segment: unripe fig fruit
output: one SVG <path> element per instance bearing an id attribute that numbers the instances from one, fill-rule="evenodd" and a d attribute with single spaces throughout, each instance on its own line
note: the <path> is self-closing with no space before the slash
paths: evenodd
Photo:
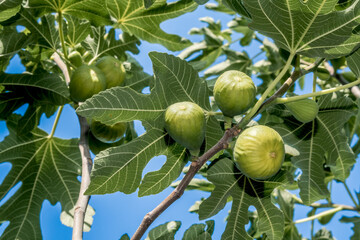
<path id="1" fill-rule="evenodd" d="M 124 122 L 120 122 L 112 125 L 108 125 L 104 124 L 99 121 L 92 120 L 91 122 L 90 129 L 93 135 L 94 136 L 99 140 L 106 143 L 113 142 L 115 142 L 121 138 L 124 134 L 128 125 Z"/>
<path id="2" fill-rule="evenodd" d="M 82 57 L 80 53 L 78 51 L 74 51 L 72 52 L 68 55 L 69 62 L 70 61 L 75 67 L 79 67 L 83 64 L 82 60 Z"/>
<path id="3" fill-rule="evenodd" d="M 231 117 L 242 114 L 250 108 L 254 101 L 256 94 L 256 87 L 250 77 L 244 73 L 239 71 L 231 70 L 224 73 L 218 78 L 214 86 L 214 97 L 219 109 L 223 112 L 224 116 Z"/>
<path id="4" fill-rule="evenodd" d="M 317 115 L 319 110 L 319 106 L 318 105 L 314 100 L 310 99 L 304 99 L 302 100 L 286 103 L 285 104 L 286 107 L 298 121 L 305 123 L 309 122 L 314 120 Z"/>
<path id="5" fill-rule="evenodd" d="M 234 148 L 234 158 L 241 172 L 248 177 L 262 180 L 271 177 L 277 173 L 281 167 L 285 156 L 285 150 L 284 143 L 281 136 L 276 131 L 269 127 L 261 125 L 257 125 L 246 129 L 242 132 L 236 141 Z"/>
<path id="6" fill-rule="evenodd" d="M 106 89 L 106 82 L 105 77 L 100 69 L 94 66 L 82 65 L 74 71 L 71 77 L 70 83 L 69 85 L 70 95 L 73 100 L 77 102 L 82 102 L 94 95 Z"/>
<path id="7" fill-rule="evenodd" d="M 350 82 L 352 82 L 356 80 L 357 80 L 357 79 L 356 75 L 352 72 L 351 71 L 349 72 L 343 72 L 342 74 L 345 79 Z"/>
<path id="8" fill-rule="evenodd" d="M 165 115 L 165 129 L 174 140 L 191 151 L 193 155 L 197 155 L 204 140 L 205 134 L 205 115 L 203 109 L 196 104 L 191 102 L 179 102 L 169 106 L 166 110 Z"/>
<path id="9" fill-rule="evenodd" d="M 112 87 L 119 86 L 124 82 L 125 78 L 125 69 L 121 62 L 117 59 L 111 56 L 105 56 L 100 59 L 96 64 L 96 66 L 105 74 L 107 86 L 106 87 L 107 89 Z"/>

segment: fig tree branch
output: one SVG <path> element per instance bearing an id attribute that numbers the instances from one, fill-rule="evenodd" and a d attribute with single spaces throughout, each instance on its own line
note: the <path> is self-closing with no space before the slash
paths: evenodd
<path id="1" fill-rule="evenodd" d="M 81 154 L 82 164 L 82 172 L 80 190 L 78 199 L 74 207 L 74 220 L 72 240 L 81 240 L 83 235 L 83 229 L 86 210 L 90 199 L 90 195 L 84 195 L 84 193 L 88 187 L 90 183 L 90 175 L 92 167 L 92 161 L 89 148 L 88 141 L 88 136 L 89 126 L 87 122 L 86 118 L 77 115 L 79 120 L 80 126 L 80 132 L 79 149 Z M 55 61 L 63 73 L 68 85 L 70 81 L 70 78 L 68 69 L 66 65 L 58 54 L 54 53 L 53 57 Z"/>
<path id="2" fill-rule="evenodd" d="M 81 153 L 82 163 L 82 172 L 81 185 L 78 199 L 74 208 L 74 218 L 73 233 L 72 240 L 82 240 L 84 222 L 86 210 L 90 199 L 90 195 L 84 195 L 84 193 L 88 187 L 90 183 L 90 175 L 92 167 L 92 161 L 89 148 L 88 141 L 88 136 L 89 126 L 87 122 L 86 118 L 77 115 L 79 119 L 80 127 L 80 135 L 79 148 Z"/>
<path id="3" fill-rule="evenodd" d="M 163 200 L 159 205 L 150 212 L 146 214 L 142 221 L 140 225 L 130 240 L 140 240 L 146 231 L 156 218 L 163 212 L 173 203 L 182 196 L 186 188 L 195 175 L 204 164 L 213 156 L 218 152 L 228 147 L 228 143 L 236 136 L 240 133 L 241 129 L 259 112 L 256 111 L 252 116 L 247 118 L 245 116 L 240 122 L 240 123 L 226 130 L 224 136 L 219 140 L 220 141 L 195 161 L 191 163 L 189 170 L 179 184 L 168 197 Z M 300 77 L 299 75 L 308 73 L 317 67 L 322 61 L 319 60 L 315 63 L 304 70 L 293 73 L 291 79 L 278 90 L 276 97 L 270 97 L 274 99 L 284 94 L 281 94 L 282 91 L 286 92 L 291 85 L 287 85 L 291 81 L 293 82 Z M 281 72 L 271 85 L 273 89 L 288 69 L 291 62 L 292 56 L 287 63 Z M 270 91 L 268 91 L 261 97 L 266 97 Z M 260 104 L 264 104 L 264 98 L 261 103 L 257 104 L 259 106 L 264 107 Z"/>
<path id="4" fill-rule="evenodd" d="M 136 231 L 130 240 L 140 240 L 146 231 L 155 219 L 163 212 L 173 203 L 182 196 L 186 188 L 195 175 L 204 164 L 212 157 L 218 152 L 228 147 L 229 142 L 236 136 L 240 133 L 240 130 L 235 126 L 227 130 L 226 129 L 224 136 L 211 148 L 201 156 L 195 161 L 191 163 L 189 170 L 179 184 L 168 197 L 167 197 L 155 208 L 150 212 L 146 214 L 141 223 L 139 227 Z"/>

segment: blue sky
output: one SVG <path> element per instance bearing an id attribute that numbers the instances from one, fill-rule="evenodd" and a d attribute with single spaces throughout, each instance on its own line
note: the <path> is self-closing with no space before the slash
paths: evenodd
<path id="1" fill-rule="evenodd" d="M 160 203 L 173 190 L 169 188 L 157 195 L 138 198 L 136 193 L 126 195 L 122 193 L 118 193 L 96 196 L 92 196 L 90 204 L 96 211 L 92 230 L 84 235 L 84 239 L 119 239 L 122 234 L 126 233 L 133 234 L 140 223 L 144 215 Z M 185 230 L 193 224 L 206 222 L 198 220 L 198 215 L 186 212 L 198 199 L 209 197 L 208 193 L 196 191 L 186 191 L 181 199 L 177 201 L 154 222 L 152 227 L 174 220 L 182 221 L 182 225 L 175 238 L 181 239 Z M 205 10 L 202 5 L 195 11 L 161 24 L 162 28 L 167 32 L 177 34 L 190 39 L 194 42 L 202 40 L 201 36 L 187 34 L 192 27 L 202 27 L 207 25 L 197 20 L 202 17 L 209 16 L 221 21 L 224 25 L 233 18 L 227 15 Z M 60 219 L 61 206 L 57 204 L 53 207 L 48 201 L 44 201 L 41 213 L 41 223 L 44 240 L 71 239 L 72 229 L 61 224 Z M 55 136 L 62 138 L 70 138 L 79 137 L 79 125 L 74 111 L 70 106 L 66 106 L 61 116 Z M 336 214 L 333 219 L 326 227 L 331 230 L 337 239 L 347 239 L 352 235 L 351 224 L 339 224 L 338 220 L 344 215 L 353 217 L 356 213 L 344 211 Z M 134 57 L 143 65 L 146 72 L 152 73 L 152 65 L 147 53 L 153 51 L 170 52 L 160 45 L 143 42 L 140 47 L 140 54 Z M 220 239 L 221 235 L 225 228 L 225 219 L 232 204 L 227 204 L 225 208 L 213 218 L 216 222 L 213 239 Z M 342 184 L 333 182 L 332 200 L 336 203 L 353 205 Z M 351 190 L 359 190 L 358 180 L 357 176 L 360 172 L 360 166 L 358 162 L 352 171 L 351 175 L 347 182 Z M 165 157 L 161 156 L 152 159 L 143 173 L 159 169 L 165 161 Z M 19 59 L 15 57 L 6 71 L 10 73 L 21 73 L 24 69 L 19 63 Z M 40 128 L 50 132 L 54 121 L 54 116 L 48 119 L 42 116 Z M 305 218 L 310 208 L 306 207 L 298 206 L 295 215 L 295 219 Z M 297 225 L 299 230 L 305 237 L 309 237 L 310 231 L 310 222 Z M 0 164 L 0 184 L 11 168 L 11 164 Z M 258 53 L 259 43 L 254 43 L 251 47 L 246 49 L 251 57 Z M 1 141 L 8 133 L 4 122 L 0 122 L 0 137 Z M 136 120 L 136 129 L 139 134 L 145 132 L 140 122 Z M 4 230 L 8 223 L 0 226 L 0 235 Z M 320 223 L 315 222 L 315 231 L 321 227 Z M 27 106 L 18 109 L 18 113 L 23 113 Z M 234 44 L 237 50 L 242 50 L 238 44 Z M 309 88 L 303 91 L 310 92 Z M 310 76 L 307 80 L 312 81 Z M 0 204 L 4 203 L 3 199 Z"/>

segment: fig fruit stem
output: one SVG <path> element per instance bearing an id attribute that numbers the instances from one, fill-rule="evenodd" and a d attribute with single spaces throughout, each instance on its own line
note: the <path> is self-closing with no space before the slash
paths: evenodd
<path id="1" fill-rule="evenodd" d="M 221 112 L 215 112 L 209 111 L 211 112 L 206 112 L 204 113 L 208 116 L 223 115 L 223 113 Z"/>
<path id="2" fill-rule="evenodd" d="M 313 76 L 313 81 L 312 92 L 315 93 L 316 91 L 316 85 L 317 75 L 316 71 L 314 71 Z M 313 96 L 312 98 L 315 102 L 316 100 L 316 96 Z"/>
<path id="3" fill-rule="evenodd" d="M 320 218 L 324 216 L 330 215 L 340 211 L 343 210 L 342 206 L 338 206 L 338 207 L 328 210 L 325 211 L 315 215 L 305 218 L 294 221 L 294 224 L 304 223 L 305 222 L 313 220 Z"/>
<path id="4" fill-rule="evenodd" d="M 255 105 L 251 110 L 242 120 L 239 124 L 239 128 L 241 128 L 245 126 L 258 112 L 258 111 L 269 94 L 276 86 L 288 70 L 295 55 L 295 53 L 291 53 L 285 65 L 282 70 L 279 74 L 269 86 L 262 95 Z"/>
<path id="5" fill-rule="evenodd" d="M 60 12 L 59 10 L 58 15 L 59 32 L 60 40 L 64 56 L 67 61 L 68 59 L 68 55 L 65 43 L 65 41 L 63 27 L 63 18 L 61 10 Z"/>
<path id="6" fill-rule="evenodd" d="M 349 196 L 354 204 L 358 209 L 360 208 L 359 204 L 358 204 L 353 196 L 353 195 L 350 190 L 348 186 L 345 181 L 343 182 L 342 182 Z"/>
<path id="7" fill-rule="evenodd" d="M 350 83 L 336 87 L 320 91 L 312 93 L 305 94 L 297 96 L 292 97 L 278 98 L 275 100 L 274 101 L 275 104 L 283 103 L 287 103 L 311 97 L 324 95 L 335 92 L 345 89 L 350 88 L 359 84 L 360 84 L 360 78 L 357 79 L 357 80 L 351 83 Z"/>
<path id="8" fill-rule="evenodd" d="M 51 132 L 48 137 L 51 138 L 53 137 L 59 121 L 62 111 L 64 107 L 65 106 L 60 106 L 58 109 L 57 114 L 55 118 L 55 119 Z"/>
<path id="9" fill-rule="evenodd" d="M 161 203 L 150 212 L 146 214 L 142 221 L 140 225 L 130 240 L 140 240 L 141 238 L 149 227 L 159 215 L 163 212 L 173 203 L 182 196 L 186 188 L 195 175 L 206 162 L 218 152 L 224 149 L 232 139 L 240 133 L 240 130 L 235 126 L 225 131 L 224 136 L 211 148 L 201 156 L 194 162 L 192 162 L 188 171 L 177 187 L 173 190 L 171 194 L 166 197 Z"/>

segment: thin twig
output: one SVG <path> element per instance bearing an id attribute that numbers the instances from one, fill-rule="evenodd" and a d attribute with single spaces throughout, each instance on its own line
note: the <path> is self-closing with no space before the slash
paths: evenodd
<path id="1" fill-rule="evenodd" d="M 70 78 L 67 66 L 66 65 L 57 52 L 55 52 L 52 57 L 53 57 L 53 58 L 55 62 L 63 73 L 63 74 L 65 78 L 65 82 L 66 80 L 67 86 L 70 82 Z"/>
<path id="2" fill-rule="evenodd" d="M 325 204 L 319 203 L 313 203 L 309 205 L 304 204 L 302 200 L 295 195 L 293 193 L 292 196 L 293 200 L 294 198 L 295 204 L 299 204 L 310 207 L 317 208 L 336 208 L 341 207 L 343 211 L 344 210 L 355 211 L 359 212 L 360 210 L 360 208 L 353 206 L 346 205 L 342 204 L 330 203 L 323 203 Z"/>
<path id="3" fill-rule="evenodd" d="M 335 70 L 328 62 L 324 62 L 324 64 L 325 68 L 329 71 L 330 75 L 338 80 L 341 84 L 345 85 L 349 83 L 343 76 L 342 74 L 338 74 Z M 360 88 L 358 86 L 354 86 L 350 88 L 350 89 L 352 93 L 356 98 L 360 98 Z"/>
<path id="4" fill-rule="evenodd" d="M 294 221 L 294 224 L 304 223 L 305 222 L 310 221 L 321 218 L 321 217 L 333 214 L 342 210 L 343 210 L 341 206 L 328 210 L 325 211 L 315 215 L 302 219 L 301 219 Z"/>
<path id="5" fill-rule="evenodd" d="M 84 193 L 88 187 L 90 183 L 90 175 L 92 167 L 92 161 L 89 148 L 88 141 L 88 136 L 89 126 L 87 122 L 86 118 L 79 115 L 77 115 L 79 120 L 80 126 L 80 135 L 79 148 L 81 153 L 82 161 L 82 172 L 81 185 L 78 199 L 74 209 L 74 218 L 73 233 L 72 240 L 82 240 L 84 222 L 86 210 L 90 199 L 90 195 L 84 195 Z"/>
<path id="6" fill-rule="evenodd" d="M 232 139 L 234 137 L 238 135 L 241 131 L 235 126 L 227 130 L 226 129 L 224 136 L 220 139 L 218 143 L 216 144 L 210 149 L 195 161 L 191 163 L 189 170 L 179 184 L 168 197 L 163 200 L 157 207 L 150 212 L 146 214 L 141 223 L 139 227 L 135 233 L 130 240 L 139 240 L 144 234 L 154 220 L 174 202 L 181 197 L 185 190 L 188 185 L 195 175 L 199 170 L 210 158 L 223 149 L 227 148 L 228 144 Z"/>

